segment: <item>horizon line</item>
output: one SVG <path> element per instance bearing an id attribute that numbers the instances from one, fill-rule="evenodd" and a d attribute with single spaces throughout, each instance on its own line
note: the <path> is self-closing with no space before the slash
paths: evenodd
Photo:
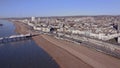
<path id="1" fill-rule="evenodd" d="M 49 16 L 20 16 L 22 17 L 17 16 L 5 17 L 0 17 L 1 18 L 22 18 L 35 17 L 68 17 L 72 16 L 70 17 L 75 16 L 120 16 L 120 14 L 96 14 L 94 15 L 55 15 L 51 16 L 53 15 Z"/>

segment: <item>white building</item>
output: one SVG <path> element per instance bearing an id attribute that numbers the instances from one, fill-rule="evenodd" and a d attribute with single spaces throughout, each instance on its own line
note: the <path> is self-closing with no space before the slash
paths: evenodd
<path id="1" fill-rule="evenodd" d="M 33 28 L 34 30 L 38 30 L 41 31 L 42 29 L 43 28 L 34 26 Z"/>
<path id="2" fill-rule="evenodd" d="M 118 37 L 118 43 L 120 43 L 120 37 Z"/>
<path id="3" fill-rule="evenodd" d="M 104 40 L 105 35 L 106 34 L 102 33 L 97 34 L 99 35 L 98 39 Z"/>
<path id="4" fill-rule="evenodd" d="M 64 30 L 64 28 L 61 28 L 56 30 L 59 32 L 63 32 Z"/>
<path id="5" fill-rule="evenodd" d="M 28 25 L 33 27 L 35 25 L 33 24 L 29 22 L 28 21 Z"/>
<path id="6" fill-rule="evenodd" d="M 31 17 L 31 21 L 35 21 L 35 17 Z"/>
<path id="7" fill-rule="evenodd" d="M 48 28 L 44 28 L 43 26 L 42 31 L 45 32 L 50 32 L 50 29 Z"/>

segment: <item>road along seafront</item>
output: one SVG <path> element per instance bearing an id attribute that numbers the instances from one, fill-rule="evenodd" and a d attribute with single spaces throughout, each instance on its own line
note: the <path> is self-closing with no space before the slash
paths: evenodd
<path id="1" fill-rule="evenodd" d="M 84 44 L 76 44 L 68 41 L 62 40 L 57 39 L 52 36 L 41 34 L 41 35 L 34 37 L 33 38 L 34 41 L 49 54 L 55 61 L 59 64 L 60 68 L 120 68 L 120 59 L 115 58 L 102 53 L 96 51 L 92 49 L 82 46 Z M 23 34 L 24 34 L 28 33 L 29 29 L 29 26 L 26 25 L 21 22 L 13 22 L 16 27 L 16 32 Z"/>

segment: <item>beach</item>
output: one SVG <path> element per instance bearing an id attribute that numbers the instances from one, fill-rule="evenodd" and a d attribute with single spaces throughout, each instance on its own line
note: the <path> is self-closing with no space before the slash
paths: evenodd
<path id="1" fill-rule="evenodd" d="M 33 37 L 33 39 L 36 43 L 37 45 L 38 43 L 38 46 L 45 50 L 53 59 L 54 60 L 55 60 L 60 67 L 61 68 L 120 68 L 120 59 L 115 58 L 102 53 L 96 51 L 92 49 L 82 46 L 84 44 L 77 44 L 64 40 L 57 39 L 52 36 L 41 34 L 41 35 Z M 29 31 L 29 27 L 26 25 L 20 22 L 13 22 L 16 27 L 15 31 L 18 33 L 23 34 L 27 34 Z"/>

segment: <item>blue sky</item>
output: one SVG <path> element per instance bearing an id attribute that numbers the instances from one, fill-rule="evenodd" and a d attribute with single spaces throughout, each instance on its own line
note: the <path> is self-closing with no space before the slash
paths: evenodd
<path id="1" fill-rule="evenodd" d="M 0 0 L 0 17 L 18 17 L 35 16 L 63 16 L 70 15 L 68 16 L 73 15 L 120 15 L 120 0 Z"/>

